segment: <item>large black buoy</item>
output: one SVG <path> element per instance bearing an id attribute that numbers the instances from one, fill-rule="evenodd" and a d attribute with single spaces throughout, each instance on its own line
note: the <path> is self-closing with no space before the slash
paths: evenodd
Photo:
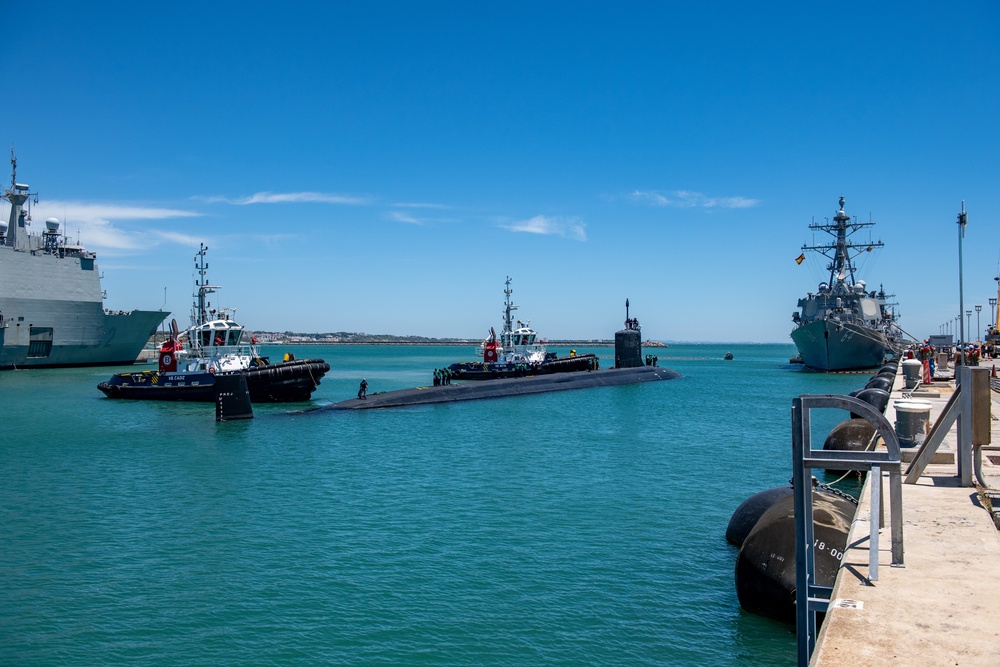
<path id="1" fill-rule="evenodd" d="M 253 411 L 245 372 L 228 372 L 215 375 L 216 409 L 216 421 L 247 419 L 253 418 Z"/>
<path id="2" fill-rule="evenodd" d="M 793 493 L 793 487 L 789 486 L 771 488 L 757 493 L 748 498 L 740 504 L 734 512 L 727 527 L 726 534 L 726 541 L 738 547 L 742 545 L 746 537 L 763 514 L 778 500 Z"/>
<path id="3" fill-rule="evenodd" d="M 876 375 L 867 382 L 865 388 L 875 388 L 890 391 L 894 380 L 883 376 Z"/>
<path id="4" fill-rule="evenodd" d="M 638 319 L 629 317 L 629 302 L 626 298 L 626 313 L 625 328 L 615 333 L 615 367 L 620 368 L 627 368 L 640 367 L 644 365 L 641 348 L 641 332 Z"/>
<path id="5" fill-rule="evenodd" d="M 789 495 L 778 500 L 762 515 L 744 541 L 737 559 L 735 574 L 738 599 L 742 607 L 748 611 L 781 621 L 795 623 L 796 551 L 794 520 L 794 497 Z M 814 529 L 815 584 L 821 586 L 833 586 L 846 546 L 848 534 L 857 506 L 848 499 L 826 492 L 813 491 Z"/>
<path id="6" fill-rule="evenodd" d="M 886 378 L 890 380 L 894 381 L 896 377 L 896 372 L 891 370 L 880 370 L 876 377 Z"/>
<path id="7" fill-rule="evenodd" d="M 825 440 L 823 450 L 846 451 L 866 451 L 871 444 L 876 433 L 876 428 L 863 418 L 852 418 L 841 423 L 832 429 Z M 827 469 L 828 473 L 839 473 L 844 471 Z"/>
<path id="8" fill-rule="evenodd" d="M 889 401 L 890 396 L 889 392 L 883 389 L 873 388 L 866 388 L 859 391 L 855 394 L 851 393 L 858 399 L 870 404 L 879 412 L 884 413 Z M 851 413 L 852 418 L 859 416 Z"/>

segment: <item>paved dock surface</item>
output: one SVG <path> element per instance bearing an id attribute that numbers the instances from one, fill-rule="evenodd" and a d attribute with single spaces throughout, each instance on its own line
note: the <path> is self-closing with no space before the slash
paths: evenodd
<path id="1" fill-rule="evenodd" d="M 957 439 L 954 425 L 939 449 L 940 455 L 926 470 L 916 485 L 903 484 L 904 568 L 892 568 L 888 524 L 880 533 L 879 579 L 870 586 L 863 581 L 868 572 L 869 497 L 867 484 L 848 540 L 849 548 L 833 592 L 831 605 L 810 664 L 819 667 L 843 667 L 847 665 L 1000 665 L 1000 579 L 995 575 L 1000 558 L 1000 535 L 976 488 L 960 487 L 954 457 Z M 931 404 L 931 424 L 938 418 L 954 388 L 954 380 L 932 384 L 941 397 L 918 396 Z M 1000 452 L 983 452 L 983 472 L 990 489 L 1000 489 Z M 992 445 L 1000 445 L 1000 394 L 992 390 Z M 891 424 L 895 421 L 894 401 L 902 399 L 903 372 L 899 373 L 886 414 Z M 886 474 L 884 500 L 888 502 L 888 478 Z M 984 361 L 981 365 L 992 366 L 996 361 Z"/>

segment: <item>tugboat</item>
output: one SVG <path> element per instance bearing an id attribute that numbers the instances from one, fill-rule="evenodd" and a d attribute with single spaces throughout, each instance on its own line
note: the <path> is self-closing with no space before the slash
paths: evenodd
<path id="1" fill-rule="evenodd" d="M 798 301 L 798 310 L 791 315 L 795 326 L 791 334 L 805 367 L 820 371 L 843 371 L 875 368 L 884 363 L 887 357 L 898 355 L 901 343 L 900 331 L 895 322 L 896 314 L 883 288 L 869 292 L 864 280 L 855 281 L 854 259 L 861 254 L 883 246 L 882 241 L 854 244 L 848 238 L 861 228 L 874 226 L 874 222 L 860 223 L 844 212 L 845 199 L 842 195 L 832 224 L 811 224 L 809 228 L 830 233 L 836 241 L 827 244 L 802 247 L 803 253 L 796 259 L 800 264 L 805 258 L 805 251 L 817 252 L 830 259 L 828 282 L 820 283 L 817 291 Z"/>
<path id="2" fill-rule="evenodd" d="M 545 346 L 539 342 L 537 332 L 530 327 L 530 322 L 526 323 L 519 320 L 514 324 L 512 312 L 519 307 L 511 302 L 511 279 L 508 275 L 505 285 L 505 306 L 503 318 L 503 328 L 498 339 L 494 329 L 490 328 L 490 336 L 479 346 L 483 362 L 463 362 L 452 364 L 448 369 L 452 378 L 459 380 L 482 380 L 577 371 L 598 370 L 599 364 L 597 356 L 592 354 L 576 355 L 575 350 L 567 357 L 560 358 L 554 353 L 547 352 Z"/>
<path id="3" fill-rule="evenodd" d="M 243 326 L 234 322 L 228 309 L 211 309 L 206 297 L 220 288 L 208 284 L 206 277 L 207 265 L 204 260 L 207 247 L 202 244 L 195 260 L 200 277 L 197 282 L 191 327 L 179 334 L 175 319 L 171 324 L 171 337 L 162 344 L 159 354 L 158 370 L 114 374 L 108 381 L 100 383 L 97 388 L 110 398 L 214 402 L 216 373 L 245 372 L 252 403 L 307 401 L 330 367 L 323 359 L 296 360 L 289 354 L 284 362 L 272 364 L 267 357 L 261 357 L 254 338 L 248 337 Z"/>

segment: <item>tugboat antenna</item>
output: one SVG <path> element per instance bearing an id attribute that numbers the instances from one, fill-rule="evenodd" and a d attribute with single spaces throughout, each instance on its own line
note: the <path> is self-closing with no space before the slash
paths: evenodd
<path id="1" fill-rule="evenodd" d="M 201 243 L 200 248 L 195 257 L 195 268 L 197 269 L 200 279 L 196 279 L 195 308 L 196 312 L 192 313 L 192 326 L 196 326 L 209 321 L 208 305 L 206 301 L 206 295 L 210 293 L 214 293 L 218 287 L 209 285 L 206 276 L 209 266 L 205 261 L 205 257 L 208 247 Z"/>
<path id="2" fill-rule="evenodd" d="M 513 330 L 513 324 L 511 312 L 517 309 L 518 307 L 512 303 L 510 298 L 512 293 L 510 286 L 511 278 L 507 275 L 504 293 L 505 294 L 504 331 L 502 335 L 507 334 Z"/>

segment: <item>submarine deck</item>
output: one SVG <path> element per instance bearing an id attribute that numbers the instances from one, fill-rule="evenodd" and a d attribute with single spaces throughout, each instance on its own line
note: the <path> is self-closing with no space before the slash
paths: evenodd
<path id="1" fill-rule="evenodd" d="M 593 371 L 581 371 L 514 378 L 466 382 L 440 386 L 423 386 L 414 388 L 369 394 L 367 399 L 354 398 L 318 408 L 316 410 L 352 410 L 389 408 L 526 395 L 595 387 L 622 385 L 679 378 L 681 374 L 667 368 L 656 366 L 641 366 L 632 368 L 616 368 Z"/>
<path id="2" fill-rule="evenodd" d="M 821 629 L 810 664 L 816 667 L 840 667 L 845 664 L 956 665 L 995 665 L 1000 644 L 1000 628 L 995 620 L 1000 598 L 1000 580 L 994 573 L 1000 554 L 1000 534 L 974 487 L 960 487 L 954 456 L 957 446 L 957 431 L 954 425 L 917 484 L 903 484 L 904 568 L 892 568 L 888 525 L 879 546 L 879 580 L 868 586 L 861 578 L 868 570 L 869 487 L 867 483 L 848 541 L 849 547 L 830 599 L 849 602 L 832 604 Z M 939 391 L 940 397 L 920 395 L 919 399 L 931 403 L 930 423 L 936 422 L 954 388 L 954 382 L 936 381 L 926 388 Z M 1000 459 L 995 452 L 983 452 L 983 474 L 991 489 L 1000 489 Z M 991 391 L 993 421 L 991 433 L 992 445 L 1000 444 L 1000 393 Z M 894 420 L 893 401 L 901 398 L 903 372 L 898 374 L 886 414 L 891 424 Z M 904 461 L 911 459 L 914 449 L 903 449 Z M 1000 365 L 996 360 L 986 360 L 980 366 Z"/>

